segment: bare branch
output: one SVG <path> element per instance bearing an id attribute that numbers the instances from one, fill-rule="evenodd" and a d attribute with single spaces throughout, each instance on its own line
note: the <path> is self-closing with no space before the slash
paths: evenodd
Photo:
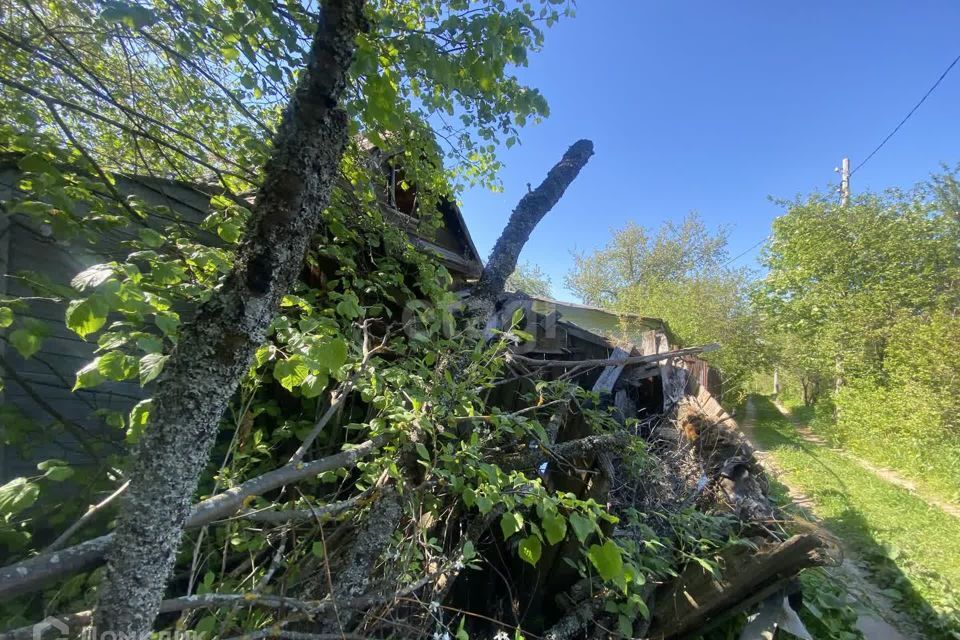
<path id="1" fill-rule="evenodd" d="M 437 579 L 463 567 L 460 559 L 449 563 L 437 571 L 425 575 L 391 594 L 385 595 L 373 595 L 335 600 L 329 597 L 314 602 L 281 596 L 252 593 L 216 593 L 198 594 L 163 600 L 158 606 L 158 613 L 171 613 L 194 609 L 216 608 L 226 606 L 253 606 L 272 609 L 297 611 L 311 617 L 335 608 L 343 610 L 359 610 L 395 601 L 410 595 Z M 54 617 L 71 627 L 88 625 L 92 621 L 93 611 L 83 611 Z M 8 631 L 0 636 L 0 640 L 27 640 L 37 637 L 37 624 Z M 268 636 L 251 635 L 242 637 L 276 637 L 277 629 L 271 629 Z M 324 636 L 331 638 L 351 637 L 337 633 Z M 309 635 L 289 637 L 313 637 Z"/>
<path id="2" fill-rule="evenodd" d="M 479 282 L 473 292 L 474 297 L 493 301 L 503 290 L 507 279 L 514 270 L 520 253 L 535 227 L 556 204 L 593 154 L 593 143 L 588 140 L 580 140 L 571 146 L 560 161 L 549 172 L 545 180 L 535 189 L 524 195 L 515 209 L 490 255 Z"/>
<path id="3" fill-rule="evenodd" d="M 327 471 L 342 468 L 352 468 L 360 459 L 386 442 L 386 437 L 380 436 L 349 449 L 313 462 L 288 465 L 247 481 L 238 486 L 200 502 L 192 508 L 192 514 L 185 523 L 185 528 L 196 528 L 230 516 L 240 508 L 246 498 L 258 495 Z M 38 590 L 51 580 L 94 568 L 102 563 L 104 554 L 112 543 L 115 536 L 111 533 L 56 552 L 42 554 L 0 569 L 0 601 Z"/>
<path id="4" fill-rule="evenodd" d="M 84 514 L 45 549 L 45 553 L 49 553 L 62 548 L 72 535 L 90 521 L 94 516 L 105 508 L 124 492 L 130 484 L 129 479 L 117 489 L 103 500 L 95 505 L 91 505 Z"/>
<path id="5" fill-rule="evenodd" d="M 719 346 L 712 344 L 687 348 L 654 354 L 621 358 L 615 358 L 584 360 L 544 360 L 532 358 L 508 352 L 506 358 L 508 362 L 514 362 L 529 366 L 542 368 L 547 367 L 587 368 L 615 366 L 626 366 L 656 363 L 674 358 L 708 352 L 715 350 Z"/>

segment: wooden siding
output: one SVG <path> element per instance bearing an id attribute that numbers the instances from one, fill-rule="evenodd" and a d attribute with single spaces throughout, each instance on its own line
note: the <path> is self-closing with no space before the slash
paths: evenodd
<path id="1" fill-rule="evenodd" d="M 123 433 L 108 426 L 99 412 L 108 411 L 126 412 L 148 393 L 135 382 L 108 382 L 94 389 L 71 393 L 77 371 L 93 358 L 96 344 L 85 341 L 67 328 L 64 322 L 66 302 L 31 301 L 28 310 L 15 312 L 16 324 L 6 331 L 14 330 L 23 318 L 42 322 L 48 333 L 39 352 L 26 360 L 0 340 L 0 355 L 15 372 L 14 376 L 1 372 L 6 387 L 0 401 L 41 425 L 50 425 L 49 438 L 19 446 L 0 446 L 0 483 L 21 475 L 35 474 L 37 461 L 55 457 L 67 459 L 76 464 L 86 464 L 92 461 L 72 433 L 87 433 L 86 438 L 102 441 L 119 452 L 123 449 Z M 55 284 L 67 285 L 76 274 L 94 264 L 127 255 L 122 242 L 136 236 L 137 229 L 133 227 L 105 235 L 94 249 L 86 249 L 56 241 L 24 216 L 0 214 L 0 293 L 9 296 L 27 296 L 36 295 L 23 280 L 13 277 L 24 271 L 42 273 Z M 173 223 L 195 227 L 206 213 L 208 196 L 182 185 L 147 178 L 118 181 L 118 187 L 124 193 L 133 194 L 154 205 L 166 205 L 175 212 L 172 216 L 149 221 L 148 226 L 159 229 Z M 14 168 L 0 169 L 0 200 L 8 201 L 15 196 L 19 172 Z M 52 427 L 62 421 L 70 422 L 69 430 Z"/>

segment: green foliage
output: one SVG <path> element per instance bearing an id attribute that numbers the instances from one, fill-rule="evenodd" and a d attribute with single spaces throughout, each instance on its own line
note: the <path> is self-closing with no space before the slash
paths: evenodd
<path id="1" fill-rule="evenodd" d="M 867 564 L 873 581 L 910 617 L 924 625 L 927 637 L 948 639 L 960 631 L 957 623 L 960 606 L 956 586 L 960 580 L 960 520 L 929 505 L 919 496 L 884 481 L 846 456 L 827 447 L 811 447 L 796 432 L 790 422 L 766 398 L 753 397 L 758 419 L 754 432 L 765 449 L 769 450 L 786 483 L 810 497 L 818 520 L 852 547 Z"/>
<path id="2" fill-rule="evenodd" d="M 803 572 L 800 577 L 803 601 L 799 616 L 817 640 L 857 640 L 864 637 L 856 626 L 858 613 L 847 601 L 847 586 L 823 570 L 811 569 Z"/>
<path id="3" fill-rule="evenodd" d="M 722 373 L 724 392 L 734 404 L 746 391 L 746 385 L 752 374 L 765 362 L 765 351 L 759 319 L 753 312 L 748 297 L 750 283 L 746 271 L 727 268 L 727 232 L 723 228 L 711 232 L 696 214 L 690 214 L 679 224 L 668 222 L 655 232 L 633 223 L 615 232 L 606 246 L 590 255 L 575 255 L 575 264 L 565 283 L 588 304 L 600 305 L 620 313 L 629 313 L 664 319 L 676 337 L 685 345 L 720 343 L 721 349 L 704 357 Z"/>
<path id="4" fill-rule="evenodd" d="M 574 405 L 592 433 L 608 433 L 617 423 L 595 396 L 567 383 L 544 383 L 523 397 L 525 413 L 504 413 L 490 393 L 504 376 L 504 353 L 516 329 L 488 343 L 453 325 L 451 276 L 435 259 L 417 251 L 404 233 L 385 223 L 380 206 L 386 186 L 383 157 L 416 189 L 424 234 L 440 222 L 431 205 L 471 182 L 496 186 L 496 146 L 516 144 L 519 126 L 547 115 L 545 99 L 511 75 L 543 41 L 542 27 L 573 11 L 557 0 L 521 4 L 405 1 L 369 3 L 370 30 L 361 34 L 345 100 L 352 136 L 328 210 L 306 256 L 305 276 L 285 298 L 222 422 L 212 462 L 196 493 L 200 499 L 277 468 L 295 452 L 337 392 L 351 394 L 335 421 L 319 433 L 309 453 L 320 456 L 346 449 L 371 436 L 386 436 L 384 448 L 351 470 L 332 471 L 244 505 L 253 509 L 307 509 L 390 483 L 402 489 L 403 509 L 417 531 L 398 530 L 383 552 L 399 585 L 418 579 L 454 553 L 456 518 L 498 518 L 504 546 L 519 563 L 541 566 L 547 549 L 573 545 L 577 572 L 603 590 L 622 630 L 647 612 L 642 586 L 717 548 L 689 523 L 675 523 L 676 538 L 657 535 L 634 513 L 627 523 L 637 534 L 627 540 L 604 533 L 620 519 L 596 501 L 546 487 L 540 475 L 499 464 L 504 450 L 544 445 L 551 402 Z M 0 92 L 0 151 L 20 160 L 19 193 L 5 208 L 83 254 L 102 251 L 105 240 L 119 244 L 108 260 L 83 270 L 67 287 L 36 274 L 16 274 L 38 294 L 63 304 L 65 326 L 97 346 L 96 355 L 77 369 L 75 392 L 111 381 L 137 380 L 149 390 L 176 344 L 182 318 L 207 301 L 229 272 L 251 215 L 248 195 L 259 183 L 283 105 L 296 81 L 316 23 L 315 4 L 286 3 L 280 8 L 254 0 L 125 3 L 73 1 L 29 6 L 16 0 L 0 19 L 3 32 Z M 115 442 L 134 444 L 150 425 L 151 399 L 132 403 L 129 413 L 93 412 L 114 437 L 82 442 L 92 449 L 88 466 L 45 462 L 36 477 L 18 479 L 0 489 L 2 542 L 18 557 L 30 555 L 49 540 L 30 538 L 35 521 L 60 531 L 135 470 L 126 469 Z M 302 584 L 328 553 L 323 526 L 362 519 L 368 504 L 359 501 L 355 508 L 304 524 L 295 536 L 235 518 L 187 535 L 178 569 L 198 592 L 283 592 L 284 586 L 268 581 L 274 545 L 285 546 L 281 572 L 290 584 Z M 199 228 L 134 187 L 129 174 L 189 181 L 211 197 Z M 47 336 L 46 325 L 31 319 L 32 299 L 2 301 L 0 328 L 12 328 L 7 339 L 24 357 L 34 356 Z M 182 619 L 184 626 L 212 633 L 269 628 L 275 614 L 241 607 Z M 42 434 L 47 441 L 77 425 L 32 423 L 4 406 L 4 444 L 28 446 Z M 89 608 L 99 573 L 72 578 L 57 591 L 57 607 Z M 36 599 L 14 603 L 14 615 L 39 614 L 49 604 Z M 468 540 L 461 554 L 469 569 L 486 560 Z M 49 486 L 67 481 L 79 494 L 67 504 Z M 415 333 L 404 316 L 417 301 Z M 108 525 L 107 517 L 88 526 L 99 534 Z M 383 339 L 383 350 L 371 355 L 370 346 Z"/>
<path id="5" fill-rule="evenodd" d="M 534 296 L 552 298 L 551 278 L 537 265 L 527 262 L 517 265 L 515 270 L 506 280 L 505 291 L 519 291 Z"/>
<path id="6" fill-rule="evenodd" d="M 960 281 L 960 256 L 957 252 L 960 225 L 954 213 L 925 184 L 908 193 L 891 191 L 881 195 L 863 194 L 846 207 L 837 206 L 831 197 L 817 194 L 789 204 L 787 214 L 775 219 L 772 239 L 762 259 L 769 272 L 754 300 L 780 331 L 794 335 L 805 343 L 805 352 L 816 357 L 824 369 L 839 366 L 841 377 L 883 379 L 886 350 L 899 322 L 907 317 L 939 309 L 955 309 L 960 301 L 956 283 Z"/>
<path id="7" fill-rule="evenodd" d="M 829 390 L 832 411 L 818 410 L 817 428 L 837 442 L 876 464 L 889 466 L 952 499 L 956 497 L 957 452 L 960 448 L 960 386 L 960 361 L 948 346 L 960 340 L 960 326 L 955 315 L 960 305 L 960 221 L 955 214 L 959 189 L 954 172 L 948 171 L 911 190 L 862 195 L 843 208 L 830 197 L 818 194 L 788 204 L 787 214 L 775 220 L 773 237 L 763 257 L 769 272 L 753 298 L 767 319 L 771 344 L 785 384 L 785 397 L 798 397 L 811 406 Z"/>

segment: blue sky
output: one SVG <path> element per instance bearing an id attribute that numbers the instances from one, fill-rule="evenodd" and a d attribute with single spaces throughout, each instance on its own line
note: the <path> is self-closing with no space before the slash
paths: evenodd
<path id="1" fill-rule="evenodd" d="M 772 219 L 781 212 L 767 197 L 790 198 L 838 181 L 833 169 L 846 154 L 855 167 L 901 120 L 960 52 L 960 2 L 953 0 L 902 0 L 777 2 L 763 1 L 580 0 L 575 18 L 561 22 L 547 32 L 545 48 L 518 74 L 526 82 L 541 89 L 550 103 L 551 117 L 523 130 L 523 144 L 502 152 L 504 194 L 474 188 L 463 195 L 463 211 L 481 255 L 486 257 L 528 181 L 536 186 L 570 143 L 584 137 L 594 140 L 596 154 L 556 208 L 541 222 L 520 258 L 540 265 L 552 278 L 557 297 L 574 299 L 561 285 L 574 250 L 590 250 L 605 244 L 611 230 L 632 219 L 651 227 L 696 209 L 710 226 L 729 225 L 732 257 L 765 237 Z M 896 136 L 852 178 L 852 191 L 914 185 L 944 163 L 960 162 L 960 68 L 959 64 Z M 756 249 L 737 262 L 755 265 Z"/>

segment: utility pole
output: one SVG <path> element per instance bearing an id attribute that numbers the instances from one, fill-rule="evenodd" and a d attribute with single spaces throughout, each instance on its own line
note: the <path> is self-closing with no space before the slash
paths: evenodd
<path id="1" fill-rule="evenodd" d="M 841 206 L 846 206 L 849 204 L 850 192 L 850 163 L 849 158 L 844 157 L 842 161 L 840 172 L 841 176 L 841 184 L 840 188 L 841 196 Z"/>

